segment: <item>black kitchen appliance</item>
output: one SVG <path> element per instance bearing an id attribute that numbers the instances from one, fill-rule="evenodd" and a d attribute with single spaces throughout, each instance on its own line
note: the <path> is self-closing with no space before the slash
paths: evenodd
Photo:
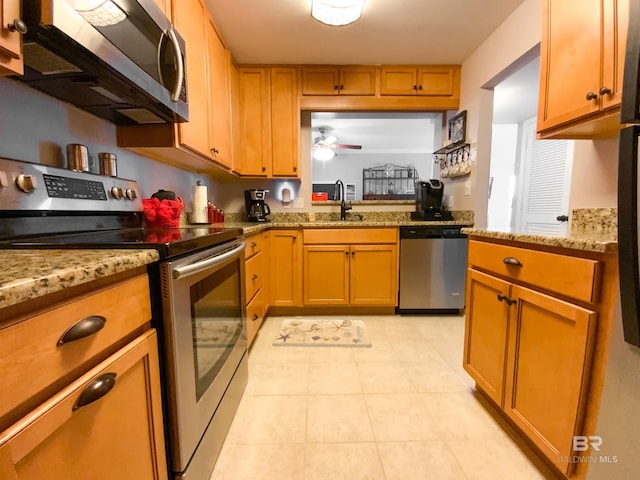
<path id="1" fill-rule="evenodd" d="M 244 190 L 246 212 L 248 221 L 253 222 L 266 222 L 271 221 L 267 218 L 271 212 L 267 203 L 265 202 L 266 194 L 270 190 L 256 189 Z"/>
<path id="2" fill-rule="evenodd" d="M 625 59 L 620 118 L 622 124 L 637 124 L 621 129 L 619 140 L 618 203 L 618 251 L 621 309 L 625 341 L 640 347 L 640 272 L 639 249 L 640 209 L 638 191 L 640 176 L 638 148 L 640 136 L 640 0 L 631 0 L 629 4 L 629 23 Z M 599 90 L 602 95 L 607 94 L 604 87 Z"/>
<path id="3" fill-rule="evenodd" d="M 415 194 L 416 196 L 416 211 L 411 213 L 411 220 L 440 221 L 447 221 L 452 220 L 451 212 L 444 209 L 443 202 L 444 184 L 440 181 L 436 179 L 432 179 L 427 181 L 420 181 L 416 182 Z"/>
<path id="4" fill-rule="evenodd" d="M 244 243 L 241 229 L 213 227 L 167 228 L 145 228 L 140 189 L 135 181 L 51 167 L 46 165 L 0 159 L 0 249 L 153 249 L 159 253 L 159 262 L 148 265 L 152 311 L 152 326 L 158 331 L 168 462 L 171 478 L 209 478 L 247 382 L 247 356 Z M 212 346 L 212 332 L 224 332 L 219 342 Z M 161 197 L 172 192 L 158 192 Z"/>

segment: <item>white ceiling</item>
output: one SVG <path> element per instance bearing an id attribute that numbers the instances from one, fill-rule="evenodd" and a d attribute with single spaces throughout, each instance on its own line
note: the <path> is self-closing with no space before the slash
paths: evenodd
<path id="1" fill-rule="evenodd" d="M 310 17 L 310 0 L 204 0 L 236 61 L 243 64 L 461 64 L 524 0 L 368 0 L 361 19 L 347 26 L 333 27 L 324 25 Z"/>

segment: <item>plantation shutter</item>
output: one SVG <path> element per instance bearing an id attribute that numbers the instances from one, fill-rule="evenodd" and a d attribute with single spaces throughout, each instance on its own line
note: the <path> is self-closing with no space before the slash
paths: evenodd
<path id="1" fill-rule="evenodd" d="M 525 154 L 524 187 L 521 218 L 519 223 L 521 231 L 534 234 L 551 235 L 562 235 L 566 233 L 567 223 L 558 221 L 557 217 L 561 215 L 569 215 L 568 209 L 573 149 L 573 142 L 562 140 L 535 140 L 535 122 L 524 124 L 525 132 Z"/>

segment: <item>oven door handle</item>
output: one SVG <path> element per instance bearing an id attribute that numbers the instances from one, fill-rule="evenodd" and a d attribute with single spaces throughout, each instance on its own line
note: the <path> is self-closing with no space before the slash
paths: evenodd
<path id="1" fill-rule="evenodd" d="M 188 265 L 182 267 L 178 267 L 173 270 L 172 275 L 174 279 L 178 279 L 192 275 L 220 264 L 237 255 L 245 249 L 246 242 L 242 241 L 237 246 L 230 250 L 210 258 Z"/>

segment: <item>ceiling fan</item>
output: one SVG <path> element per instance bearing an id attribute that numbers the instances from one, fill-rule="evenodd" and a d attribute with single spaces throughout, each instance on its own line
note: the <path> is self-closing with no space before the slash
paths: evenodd
<path id="1" fill-rule="evenodd" d="M 318 130 L 321 136 L 314 138 L 313 151 L 313 157 L 319 160 L 327 160 L 336 155 L 334 150 L 339 148 L 342 149 L 355 149 L 359 150 L 362 149 L 362 145 L 356 145 L 340 144 L 336 143 L 338 138 L 332 135 L 326 135 L 327 131 L 331 129 L 331 127 L 325 126 L 318 127 Z"/>

